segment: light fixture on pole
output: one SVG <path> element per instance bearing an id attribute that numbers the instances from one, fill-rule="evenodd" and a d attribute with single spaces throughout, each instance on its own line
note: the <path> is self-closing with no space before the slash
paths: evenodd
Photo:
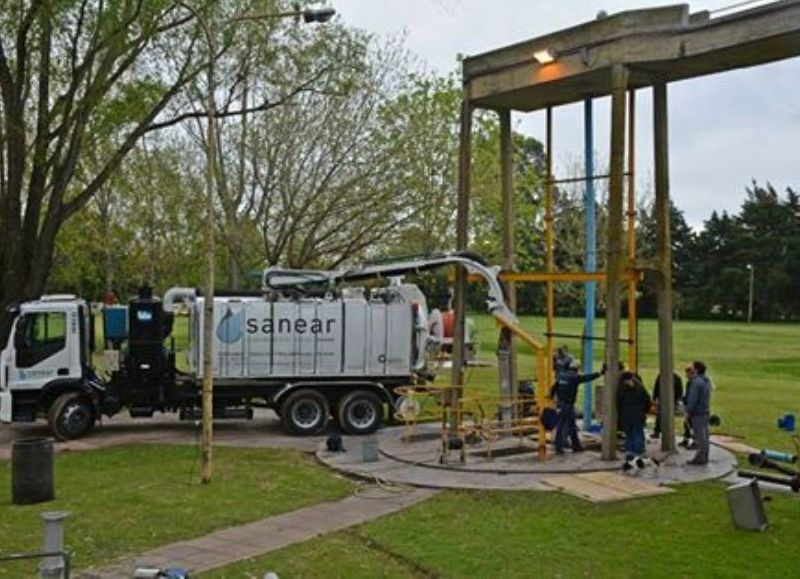
<path id="1" fill-rule="evenodd" d="M 548 47 L 534 52 L 533 55 L 534 60 L 541 65 L 549 64 L 554 62 L 557 57 L 557 52 L 552 48 Z"/>
<path id="2" fill-rule="evenodd" d="M 303 22 L 307 23 L 324 23 L 330 21 L 336 13 L 335 9 L 327 7 L 329 8 L 310 9 L 304 10 L 302 13 Z"/>
<path id="3" fill-rule="evenodd" d="M 747 319 L 748 323 L 752 322 L 753 310 L 753 303 L 754 281 L 754 266 L 749 263 L 745 266 L 749 273 L 749 285 L 748 308 Z"/>

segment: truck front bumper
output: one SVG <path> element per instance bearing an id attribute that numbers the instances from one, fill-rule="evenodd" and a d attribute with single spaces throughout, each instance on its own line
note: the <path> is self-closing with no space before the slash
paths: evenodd
<path id="1" fill-rule="evenodd" d="M 12 423 L 12 395 L 10 391 L 6 390 L 0 392 L 0 422 L 5 423 Z"/>

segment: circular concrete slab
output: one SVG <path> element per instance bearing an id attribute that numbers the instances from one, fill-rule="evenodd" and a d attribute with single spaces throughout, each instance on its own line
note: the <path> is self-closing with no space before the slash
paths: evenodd
<path id="1" fill-rule="evenodd" d="M 568 452 L 563 455 L 550 454 L 544 461 L 538 460 L 535 443 L 527 439 L 507 438 L 492 445 L 492 457 L 488 452 L 488 445 L 485 441 L 467 448 L 465 463 L 459 462 L 459 452 L 452 452 L 443 465 L 440 461 L 441 447 L 438 424 L 419 425 L 412 434 L 404 427 L 385 428 L 371 438 L 377 442 L 380 451 L 377 461 L 365 462 L 362 449 L 366 439 L 362 437 L 344 437 L 345 453 L 330 453 L 323 447 L 316 454 L 322 462 L 339 471 L 364 478 L 373 478 L 391 482 L 438 488 L 498 489 L 513 490 L 554 490 L 544 480 L 550 476 L 601 471 L 621 471 L 622 461 L 602 461 L 596 441 L 585 439 L 587 450 L 579 453 Z M 672 455 L 663 455 L 657 441 L 648 443 L 648 455 L 660 460 L 660 466 L 651 465 L 631 472 L 630 476 L 657 484 L 673 484 L 715 479 L 729 474 L 736 466 L 736 456 L 721 448 L 712 446 L 709 464 L 704 466 L 686 465 L 694 452 L 683 449 Z"/>

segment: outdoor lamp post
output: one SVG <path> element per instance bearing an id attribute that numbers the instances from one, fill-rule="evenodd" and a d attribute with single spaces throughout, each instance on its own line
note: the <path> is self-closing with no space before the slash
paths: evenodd
<path id="1" fill-rule="evenodd" d="M 215 102 L 216 85 L 215 80 L 216 59 L 218 50 L 215 19 L 206 20 L 197 10 L 184 0 L 175 0 L 175 4 L 189 11 L 201 26 L 208 46 L 209 58 L 207 68 L 207 80 L 208 88 L 206 110 L 208 119 L 207 128 L 207 159 L 205 180 L 206 208 L 205 240 L 206 274 L 204 286 L 204 298 L 202 338 L 203 348 L 202 371 L 203 375 L 202 392 L 202 483 L 209 484 L 212 476 L 213 421 L 213 356 L 214 352 L 213 333 L 215 249 L 214 185 L 217 168 L 217 114 Z M 301 9 L 286 12 L 245 14 L 232 17 L 224 21 L 223 25 L 244 21 L 262 22 L 270 19 L 287 18 L 295 18 L 298 23 L 302 19 L 306 23 L 323 23 L 329 21 L 337 12 L 332 8 Z"/>
<path id="2" fill-rule="evenodd" d="M 754 266 L 749 263 L 745 266 L 749 273 L 749 285 L 748 308 L 747 319 L 748 323 L 752 322 L 753 306 L 754 277 Z"/>

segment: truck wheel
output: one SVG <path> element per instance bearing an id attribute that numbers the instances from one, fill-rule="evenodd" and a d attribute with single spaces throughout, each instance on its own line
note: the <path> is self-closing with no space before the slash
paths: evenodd
<path id="1" fill-rule="evenodd" d="M 57 440 L 64 441 L 79 438 L 89 433 L 95 425 L 95 412 L 91 401 L 86 396 L 76 392 L 68 392 L 61 395 L 53 402 L 48 413 L 48 421 L 50 429 Z"/>
<path id="2" fill-rule="evenodd" d="M 383 404 L 381 400 L 375 393 L 363 390 L 349 393 L 341 399 L 337 409 L 337 414 L 340 426 L 347 434 L 359 435 L 372 433 L 381 426 L 383 417 Z"/>
<path id="3" fill-rule="evenodd" d="M 325 426 L 328 422 L 330 411 L 328 403 L 325 397 L 315 390 L 306 389 L 297 391 L 288 395 L 285 401 L 281 406 L 280 415 L 284 428 L 291 433 L 302 436 L 314 434 Z"/>

